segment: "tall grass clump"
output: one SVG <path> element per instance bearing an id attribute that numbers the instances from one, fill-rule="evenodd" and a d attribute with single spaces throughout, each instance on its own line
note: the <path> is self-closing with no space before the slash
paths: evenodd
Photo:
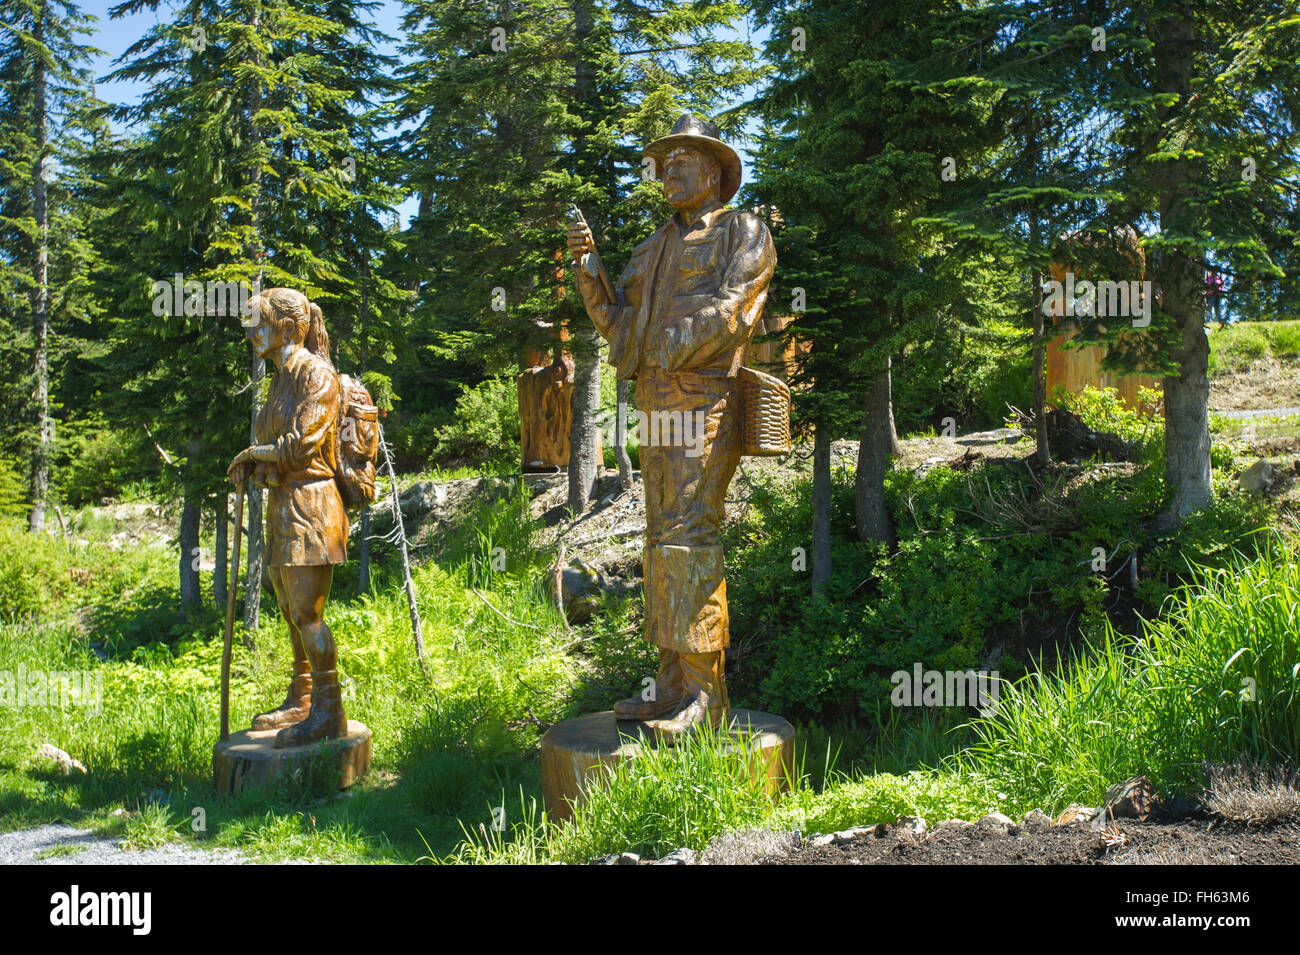
<path id="1" fill-rule="evenodd" d="M 484 863 L 534 862 L 544 860 L 584 863 L 612 853 L 629 851 L 655 859 L 679 848 L 702 849 L 724 832 L 758 826 L 773 813 L 774 801 L 765 788 L 763 775 L 749 771 L 758 756 L 730 746 L 721 732 L 705 729 L 670 746 L 646 747 L 634 757 L 607 769 L 604 781 L 591 785 L 569 821 L 559 824 L 545 822 L 534 805 L 521 804 L 520 821 L 497 832 L 484 827 L 466 831 L 467 840 L 449 861 Z"/>
<path id="2" fill-rule="evenodd" d="M 1159 619 L 1146 622 L 1140 639 L 1118 635 L 1107 625 L 1102 637 L 1050 671 L 1035 671 L 1005 693 L 994 715 L 973 721 L 977 740 L 960 759 L 1028 806 L 1056 807 L 1071 801 L 1098 803 L 1109 784 L 1141 772 L 1166 793 L 1188 793 L 1200 788 L 1203 763 L 1248 758 L 1294 764 L 1300 756 L 1300 570 L 1296 545 L 1273 540 L 1255 560 L 1239 557 L 1224 569 L 1198 568 L 1196 579 L 1173 594 Z"/>

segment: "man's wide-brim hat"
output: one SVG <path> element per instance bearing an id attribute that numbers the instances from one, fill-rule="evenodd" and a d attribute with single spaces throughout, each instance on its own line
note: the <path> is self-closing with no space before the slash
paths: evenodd
<path id="1" fill-rule="evenodd" d="M 720 165 L 720 200 L 725 203 L 733 197 L 740 187 L 742 163 L 739 156 L 733 149 L 721 140 L 718 127 L 690 114 L 685 114 L 676 121 L 669 135 L 656 140 L 645 147 L 643 155 L 651 157 L 655 160 L 656 178 L 663 179 L 663 160 L 672 150 L 683 147 L 691 147 L 702 150 L 715 158 Z"/>

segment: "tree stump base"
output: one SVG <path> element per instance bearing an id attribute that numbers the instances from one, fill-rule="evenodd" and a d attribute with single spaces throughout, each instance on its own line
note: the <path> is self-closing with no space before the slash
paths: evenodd
<path id="1" fill-rule="evenodd" d="M 218 794 L 235 794 L 246 788 L 261 788 L 279 784 L 283 779 L 299 784 L 323 779 L 333 783 L 339 789 L 345 789 L 366 775 L 371 757 L 371 732 L 362 722 L 348 720 L 348 735 L 340 739 L 328 740 L 304 746 L 275 749 L 274 742 L 278 730 L 249 730 L 232 734 L 227 740 L 218 742 L 214 747 L 214 784 Z"/>
<path id="2" fill-rule="evenodd" d="M 605 767 L 611 767 L 646 750 L 670 744 L 656 738 L 654 732 L 638 722 L 616 720 L 612 711 L 602 711 L 562 722 L 547 731 L 541 739 L 541 777 L 544 806 L 553 821 L 567 820 L 589 786 L 599 783 L 605 776 Z M 754 757 L 750 763 L 751 775 L 764 777 L 767 791 L 774 796 L 783 790 L 793 765 L 795 732 L 791 724 L 779 716 L 752 710 L 732 709 L 729 714 L 729 735 L 733 738 L 732 749 L 745 749 Z"/>

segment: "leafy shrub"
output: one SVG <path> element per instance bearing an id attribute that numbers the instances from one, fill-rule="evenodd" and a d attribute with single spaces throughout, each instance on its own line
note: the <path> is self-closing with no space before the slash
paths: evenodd
<path id="1" fill-rule="evenodd" d="M 403 462 L 422 471 L 431 464 L 447 468 L 470 465 L 487 472 L 518 470 L 520 447 L 517 389 L 513 377 L 501 376 L 486 379 L 474 387 L 462 386 L 450 422 L 431 413 L 416 416 L 403 426 L 401 448 Z"/>
<path id="2" fill-rule="evenodd" d="M 1007 794 L 994 792 L 987 781 L 969 774 L 918 771 L 903 775 L 877 774 L 837 780 L 819 793 L 803 788 L 784 798 L 774 815 L 773 823 L 779 828 L 821 833 L 837 831 L 856 826 L 893 822 L 901 816 L 919 816 L 931 824 L 953 818 L 972 820 L 1007 807 Z"/>
<path id="3" fill-rule="evenodd" d="M 912 434 L 951 415 L 960 422 L 963 431 L 995 426 L 1005 418 L 1008 403 L 1026 409 L 1032 401 L 1031 353 L 1024 346 L 1024 334 L 1011 325 L 992 323 L 988 329 L 971 329 L 963 336 L 944 328 L 933 337 L 910 344 L 898 361 L 893 380 L 895 420 L 900 434 Z"/>
<path id="4" fill-rule="evenodd" d="M 70 505 L 78 507 L 88 504 L 97 504 L 107 498 L 121 498 L 124 487 L 135 482 L 149 479 L 156 474 L 157 454 L 143 434 L 133 429 L 113 429 L 97 416 L 84 422 L 71 422 L 60 428 L 59 448 L 60 461 L 53 474 L 60 494 Z"/>

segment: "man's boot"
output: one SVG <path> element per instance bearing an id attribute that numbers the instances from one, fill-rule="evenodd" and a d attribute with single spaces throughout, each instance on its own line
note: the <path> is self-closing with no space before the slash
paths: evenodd
<path id="1" fill-rule="evenodd" d="M 327 739 L 337 739 L 347 737 L 348 723 L 342 703 L 342 691 L 336 670 L 313 672 L 310 711 L 305 720 L 279 730 L 275 738 L 275 748 L 279 749 L 310 744 Z"/>
<path id="2" fill-rule="evenodd" d="M 682 699 L 677 710 L 665 718 L 651 720 L 646 724 L 657 733 L 668 738 L 693 732 L 706 723 L 715 728 L 721 726 L 729 711 L 729 701 L 726 693 L 724 671 L 724 650 L 707 653 L 683 653 L 679 655 L 683 674 Z"/>
<path id="3" fill-rule="evenodd" d="M 679 655 L 676 651 L 659 648 L 659 670 L 653 686 L 615 704 L 614 709 L 616 719 L 641 721 L 654 719 L 672 714 L 680 707 L 682 699 L 682 670 Z"/>
<path id="4" fill-rule="evenodd" d="M 294 675 L 285 700 L 277 709 L 254 716 L 251 729 L 256 730 L 278 729 L 300 722 L 308 716 L 311 706 L 312 679 L 309 664 L 305 659 L 294 663 Z"/>

